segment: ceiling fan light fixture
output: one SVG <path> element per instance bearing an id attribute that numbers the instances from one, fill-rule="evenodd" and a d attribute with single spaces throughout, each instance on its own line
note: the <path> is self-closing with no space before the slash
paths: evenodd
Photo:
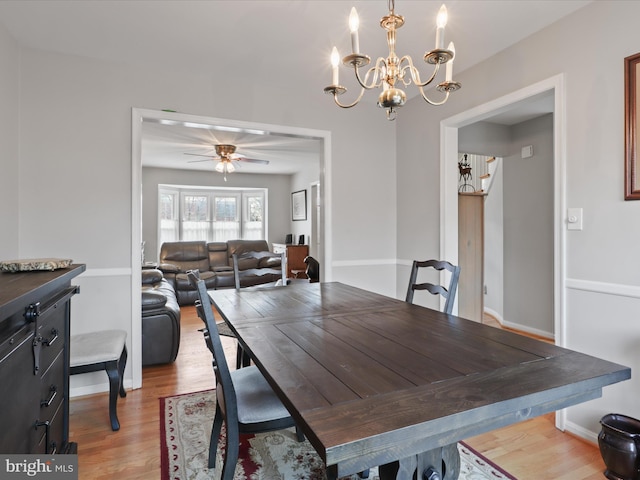
<path id="1" fill-rule="evenodd" d="M 270 164 L 268 160 L 256 159 L 252 159 L 236 153 L 237 146 L 230 144 L 218 144 L 214 146 L 217 156 L 205 155 L 193 153 L 185 153 L 185 155 L 192 155 L 206 157 L 213 160 L 217 160 L 215 167 L 215 171 L 224 174 L 224 180 L 227 181 L 226 174 L 236 172 L 236 168 L 232 162 L 246 162 L 266 165 Z"/>

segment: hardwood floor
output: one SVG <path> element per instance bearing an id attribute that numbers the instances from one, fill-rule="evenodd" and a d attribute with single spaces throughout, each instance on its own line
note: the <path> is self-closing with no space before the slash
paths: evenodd
<path id="1" fill-rule="evenodd" d="M 118 412 L 121 428 L 118 432 L 111 432 L 108 416 L 108 397 L 105 393 L 71 399 L 70 440 L 78 443 L 79 476 L 80 480 L 143 479 L 160 479 L 160 451 L 159 398 L 213 388 L 214 381 L 210 355 L 198 330 L 203 325 L 192 307 L 182 307 L 181 343 L 177 361 L 172 364 L 143 368 L 143 388 L 127 392 L 127 397 L 118 399 Z M 555 428 L 553 413 L 465 440 L 470 445 L 519 479 L 602 480 L 604 467 L 597 446 L 561 432 Z M 231 367 L 235 366 L 235 339 L 223 337 L 222 341 Z"/>

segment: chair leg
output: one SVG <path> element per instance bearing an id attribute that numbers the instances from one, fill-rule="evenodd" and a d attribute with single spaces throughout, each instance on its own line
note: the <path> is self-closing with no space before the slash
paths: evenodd
<path id="1" fill-rule="evenodd" d="M 305 440 L 305 438 L 304 434 L 300 428 L 296 425 L 295 427 L 296 433 L 296 435 L 298 442 L 301 442 Z"/>
<path id="2" fill-rule="evenodd" d="M 126 392 L 124 388 L 124 373 L 128 356 L 126 346 L 124 346 L 122 353 L 118 362 L 118 367 L 120 379 L 119 395 L 123 398 L 126 397 Z"/>
<path id="3" fill-rule="evenodd" d="M 226 435 L 226 450 L 221 480 L 233 480 L 234 475 L 237 464 L 239 453 L 239 432 L 237 424 L 232 425 L 231 429 L 227 421 L 226 423 L 227 428 Z"/>
<path id="4" fill-rule="evenodd" d="M 236 358 L 236 369 L 238 369 L 242 368 L 243 364 L 243 359 L 244 353 L 242 348 L 240 344 L 238 343 L 237 347 Z"/>
<path id="5" fill-rule="evenodd" d="M 236 356 L 236 369 L 239 369 L 243 367 L 250 366 L 251 362 L 251 359 L 249 355 L 242 347 L 238 342 Z"/>
<path id="6" fill-rule="evenodd" d="M 222 413 L 220 409 L 219 405 L 216 401 L 216 409 L 211 433 L 209 451 L 208 468 L 215 468 L 217 448 L 221 431 L 223 420 Z"/>
<path id="7" fill-rule="evenodd" d="M 120 426 L 117 416 L 117 398 L 122 382 L 119 371 L 118 365 L 118 361 L 110 361 L 106 363 L 106 371 L 109 378 L 109 413 L 112 431 L 116 431 L 119 430 Z"/>

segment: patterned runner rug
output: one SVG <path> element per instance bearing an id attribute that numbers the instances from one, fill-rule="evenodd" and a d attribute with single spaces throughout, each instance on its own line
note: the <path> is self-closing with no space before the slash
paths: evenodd
<path id="1" fill-rule="evenodd" d="M 209 441 L 215 408 L 214 390 L 160 398 L 161 449 L 162 480 L 217 480 L 221 477 L 222 456 L 219 448 L 215 469 L 209 470 L 207 466 Z M 234 480 L 326 480 L 322 461 L 309 443 L 296 441 L 294 429 L 255 435 L 242 435 L 239 457 Z M 459 480 L 516 480 L 515 478 L 463 443 L 458 443 L 462 464 Z M 370 480 L 378 480 L 377 469 L 371 469 Z M 358 476 L 348 477 L 356 480 Z"/>

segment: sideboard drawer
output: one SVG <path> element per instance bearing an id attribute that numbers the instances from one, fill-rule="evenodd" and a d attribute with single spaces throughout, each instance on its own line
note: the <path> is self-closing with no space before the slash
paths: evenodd
<path id="1" fill-rule="evenodd" d="M 37 454 L 49 454 L 60 453 L 61 449 L 64 445 L 64 404 L 61 402 L 49 421 L 39 421 L 37 430 L 38 434 L 37 441 L 31 451 Z"/>
<path id="2" fill-rule="evenodd" d="M 43 376 L 41 380 L 40 393 L 40 412 L 39 421 L 50 421 L 58 407 L 65 397 L 64 355 L 61 351 L 45 374 Z"/>
<path id="3" fill-rule="evenodd" d="M 39 371 L 42 376 L 46 372 L 55 359 L 63 349 L 65 342 L 65 328 L 66 316 L 65 307 L 61 307 L 49 311 L 52 312 L 44 319 L 39 321 L 40 327 L 36 338 L 41 342 L 40 353 Z"/>

